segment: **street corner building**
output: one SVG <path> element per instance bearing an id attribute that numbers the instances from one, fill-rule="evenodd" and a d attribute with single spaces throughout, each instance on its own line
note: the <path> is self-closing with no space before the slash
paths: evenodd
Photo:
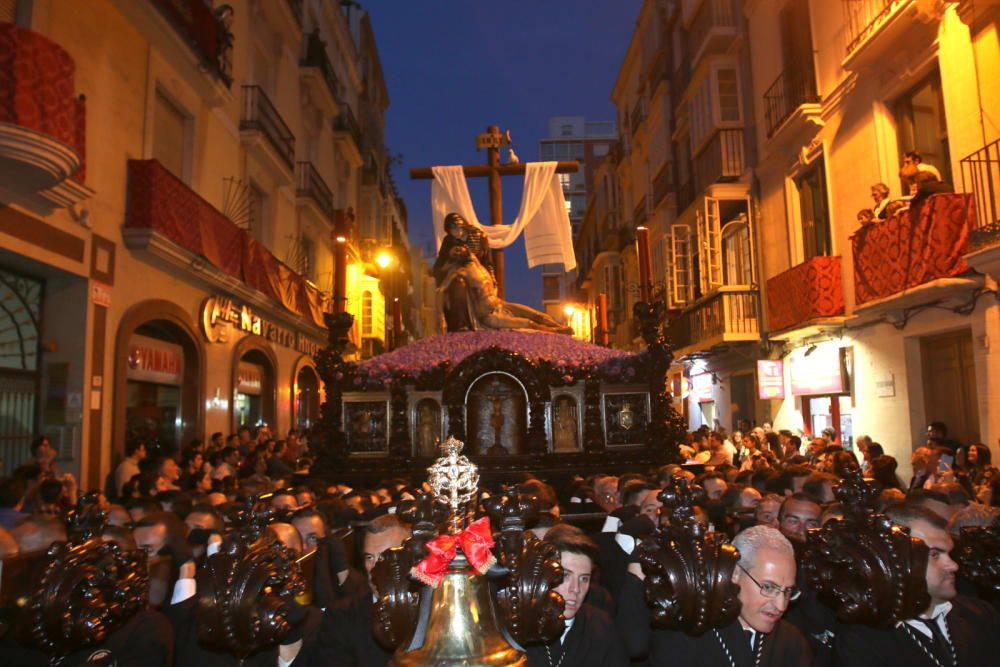
<path id="1" fill-rule="evenodd" d="M 17 0 L 0 4 L 0 329 L 0 458 L 8 472 L 28 459 L 31 438 L 46 434 L 59 452 L 60 466 L 90 488 L 99 487 L 131 438 L 154 440 L 170 450 L 213 432 L 268 425 L 274 433 L 309 427 L 318 419 L 323 390 L 312 356 L 328 342 L 323 314 L 333 309 L 336 289 L 357 320 L 351 338 L 361 357 L 404 343 L 434 323 L 421 299 L 428 291 L 409 275 L 424 276 L 423 259 L 408 245 L 406 210 L 389 176 L 383 117 L 389 102 L 370 19 L 362 9 L 319 2 L 233 2 L 215 7 L 201 0 L 98 0 L 82 3 L 43 3 Z"/>

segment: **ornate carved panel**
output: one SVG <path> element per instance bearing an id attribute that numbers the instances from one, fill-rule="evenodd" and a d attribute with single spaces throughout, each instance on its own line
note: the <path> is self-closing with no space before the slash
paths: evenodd
<path id="1" fill-rule="evenodd" d="M 389 401 L 386 395 L 351 396 L 345 395 L 343 402 L 343 430 L 345 434 L 347 452 L 352 455 L 389 455 Z"/>
<path id="2" fill-rule="evenodd" d="M 623 393 L 605 393 L 603 397 L 603 417 L 606 443 L 608 447 L 621 446 L 640 446 L 646 444 L 650 410 L 648 392 L 636 392 Z"/>

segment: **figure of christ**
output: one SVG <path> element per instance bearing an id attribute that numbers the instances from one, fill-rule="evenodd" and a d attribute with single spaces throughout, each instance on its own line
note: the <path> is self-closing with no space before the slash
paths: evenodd
<path id="1" fill-rule="evenodd" d="M 450 252 L 449 271 L 438 288 L 438 292 L 444 292 L 457 280 L 461 280 L 465 286 L 473 316 L 478 324 L 487 329 L 530 329 L 558 333 L 572 333 L 572 328 L 561 325 L 548 315 L 523 305 L 504 301 L 497 296 L 496 284 L 492 276 L 465 245 L 454 245 Z"/>

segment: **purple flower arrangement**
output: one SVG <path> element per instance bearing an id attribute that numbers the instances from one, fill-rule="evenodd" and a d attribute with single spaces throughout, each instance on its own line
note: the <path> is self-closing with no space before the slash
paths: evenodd
<path id="1" fill-rule="evenodd" d="M 592 377 L 615 383 L 639 382 L 646 379 L 648 363 L 647 352 L 634 353 L 606 348 L 560 334 L 525 331 L 474 331 L 443 334 L 419 340 L 404 347 L 360 362 L 343 364 L 337 378 L 344 390 L 365 390 L 386 389 L 395 382 L 420 384 L 428 388 L 441 384 L 449 371 L 471 355 L 492 348 L 507 350 L 522 357 L 538 369 L 548 385 L 561 386 Z"/>

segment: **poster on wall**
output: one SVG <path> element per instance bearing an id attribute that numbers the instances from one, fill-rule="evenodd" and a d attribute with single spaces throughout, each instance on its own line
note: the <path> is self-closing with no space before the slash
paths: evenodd
<path id="1" fill-rule="evenodd" d="M 713 390 L 713 377 L 711 373 L 703 373 L 691 376 L 691 384 L 690 393 L 698 403 L 714 401 Z"/>
<path id="2" fill-rule="evenodd" d="M 783 370 L 783 360 L 757 360 L 757 369 L 758 396 L 760 400 L 781 400 L 785 398 L 785 394 Z"/>
<path id="3" fill-rule="evenodd" d="M 793 396 L 836 394 L 845 393 L 845 384 L 843 366 L 841 359 L 841 348 L 830 346 L 814 346 L 801 356 L 792 356 L 790 368 L 791 392 Z"/>

